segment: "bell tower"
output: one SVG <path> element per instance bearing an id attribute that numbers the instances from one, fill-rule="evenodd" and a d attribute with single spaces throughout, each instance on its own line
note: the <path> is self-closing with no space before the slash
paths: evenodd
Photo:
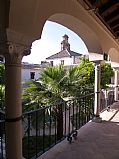
<path id="1" fill-rule="evenodd" d="M 70 48 L 70 44 L 68 42 L 68 37 L 69 39 L 68 35 L 65 34 L 63 37 L 63 41 L 61 43 L 61 51 L 64 50 L 68 50 L 69 52 Z"/>

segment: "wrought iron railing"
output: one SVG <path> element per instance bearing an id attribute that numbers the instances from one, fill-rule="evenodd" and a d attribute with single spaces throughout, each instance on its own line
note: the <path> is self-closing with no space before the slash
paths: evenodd
<path id="1" fill-rule="evenodd" d="M 93 118 L 94 108 L 94 93 L 91 93 L 93 94 L 83 96 L 79 98 L 75 99 L 65 100 L 58 103 L 54 105 L 46 106 L 43 107 L 39 109 L 24 113 L 22 118 L 23 124 L 23 156 L 27 159 L 34 159 L 36 158 L 65 138 L 70 142 L 74 139 L 76 138 L 78 129 L 85 124 L 91 119 Z M 0 120 L 0 159 L 5 159 L 5 126 L 4 115 Z M 101 110 L 105 109 L 109 105 L 113 104 L 114 100 L 114 92 L 112 92 L 108 97 L 107 99 L 103 98 L 101 100 Z"/>
<path id="2" fill-rule="evenodd" d="M 114 88 L 110 88 L 110 90 L 108 87 L 108 90 L 105 90 L 101 92 L 100 106 L 100 111 L 110 108 L 110 104 L 111 106 L 114 102 Z"/>
<path id="3" fill-rule="evenodd" d="M 23 156 L 28 159 L 31 158 L 36 158 L 49 149 L 54 145 L 62 140 L 67 137 L 67 139 L 70 143 L 74 136 L 75 139 L 77 135 L 77 130 L 91 119 L 92 119 L 93 115 L 94 99 L 94 94 L 90 94 L 77 99 L 72 99 L 67 101 L 63 101 L 54 105 L 46 106 L 36 110 L 28 112 L 23 114 Z"/>
<path id="4" fill-rule="evenodd" d="M 6 150 L 5 147 L 5 122 L 4 117 L 5 119 L 4 113 L 3 115 L 0 111 L 0 159 L 5 159 L 6 152 L 4 151 Z"/>

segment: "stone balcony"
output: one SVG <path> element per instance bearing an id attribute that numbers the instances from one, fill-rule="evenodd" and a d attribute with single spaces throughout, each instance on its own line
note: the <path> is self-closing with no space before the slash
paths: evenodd
<path id="1" fill-rule="evenodd" d="M 91 121 L 87 123 L 87 124 L 80 128 L 79 132 L 78 130 L 78 135 L 76 140 L 72 140 L 72 143 L 69 143 L 66 139 L 55 146 L 38 158 L 41 159 L 88 159 L 119 159 L 119 102 L 117 102 L 113 104 L 108 111 L 106 110 L 101 113 L 102 121 L 101 123 L 96 123 Z"/>

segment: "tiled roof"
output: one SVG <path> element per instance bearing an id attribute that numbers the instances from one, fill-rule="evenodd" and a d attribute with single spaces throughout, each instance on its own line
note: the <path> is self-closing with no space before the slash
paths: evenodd
<path id="1" fill-rule="evenodd" d="M 74 52 L 75 51 L 70 51 L 70 55 L 73 56 L 82 56 L 82 54 Z"/>
<path id="2" fill-rule="evenodd" d="M 77 53 L 76 52 L 69 50 L 71 51 L 65 50 L 63 50 L 61 51 L 46 58 L 47 60 L 50 59 L 61 58 L 66 57 L 77 56 L 81 56 L 83 54 Z"/>

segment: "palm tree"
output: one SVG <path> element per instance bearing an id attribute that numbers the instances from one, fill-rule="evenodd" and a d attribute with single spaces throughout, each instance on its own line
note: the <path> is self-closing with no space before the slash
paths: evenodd
<path id="1" fill-rule="evenodd" d="M 50 92 L 51 92 L 52 96 L 51 94 L 50 98 L 51 99 L 50 101 L 51 103 L 51 100 L 54 101 L 58 100 L 62 100 L 66 93 L 66 81 L 67 77 L 66 75 L 66 71 L 62 65 L 58 65 L 60 66 L 52 67 L 48 67 L 43 71 L 39 80 L 40 82 L 44 87 L 45 88 Z"/>
<path id="2" fill-rule="evenodd" d="M 69 96 L 76 97 L 80 94 L 77 95 L 78 92 L 81 92 L 79 90 L 81 86 L 80 83 L 80 74 L 79 67 L 77 66 L 73 66 L 75 67 L 71 67 L 69 68 L 71 69 L 67 70 L 67 76 L 66 74 L 67 79 L 65 85 L 66 91 L 68 96 L 71 97 Z"/>
<path id="3" fill-rule="evenodd" d="M 38 81 L 34 81 L 30 80 L 28 81 L 23 84 L 25 88 L 22 92 L 22 96 L 23 112 L 24 112 L 37 109 L 43 106 L 44 105 L 48 104 L 48 97 L 50 96 L 51 92 L 48 91 L 44 86 L 45 85 L 40 84 L 42 83 Z"/>
<path id="4" fill-rule="evenodd" d="M 47 67 L 42 73 L 40 79 L 39 79 L 43 86 L 50 92 L 51 92 L 51 96 L 49 98 L 49 102 L 51 103 L 55 103 L 56 101 L 61 102 L 63 102 L 63 97 L 66 96 L 67 92 L 66 94 L 67 79 L 67 75 L 66 71 L 62 65 L 59 65 L 55 67 Z M 57 138 L 58 140 L 62 138 L 63 136 L 63 114 L 62 103 L 61 105 L 57 105 L 57 106 L 53 108 L 53 110 L 57 119 Z"/>

